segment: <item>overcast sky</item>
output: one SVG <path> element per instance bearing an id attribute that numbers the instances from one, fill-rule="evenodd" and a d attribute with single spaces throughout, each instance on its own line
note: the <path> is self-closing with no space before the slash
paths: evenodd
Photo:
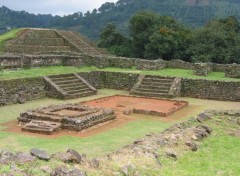
<path id="1" fill-rule="evenodd" d="M 39 14 L 49 14 L 58 15 L 71 14 L 75 12 L 82 12 L 91 11 L 95 8 L 97 8 L 98 9 L 101 5 L 102 4 L 106 2 L 117 2 L 117 0 L 0 0 L 0 6 L 5 6 L 13 10 L 19 11 L 24 10 L 31 13 Z"/>

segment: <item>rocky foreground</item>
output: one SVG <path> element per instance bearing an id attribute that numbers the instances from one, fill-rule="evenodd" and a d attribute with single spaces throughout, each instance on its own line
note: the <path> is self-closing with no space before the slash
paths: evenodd
<path id="1" fill-rule="evenodd" d="M 132 144 L 125 146 L 119 150 L 102 157 L 96 158 L 88 158 L 85 154 L 80 154 L 72 148 L 65 152 L 61 152 L 50 155 L 46 151 L 39 149 L 31 149 L 29 153 L 5 151 L 0 151 L 0 173 L 1 176 L 13 176 L 18 175 L 23 176 L 40 175 L 63 176 L 75 176 L 98 175 L 131 175 L 138 176 L 142 175 L 141 169 L 152 167 L 161 168 L 163 165 L 161 161 L 167 158 L 174 162 L 188 151 L 196 152 L 201 146 L 201 140 L 210 136 L 214 129 L 209 125 L 210 123 L 226 124 L 221 121 L 229 123 L 228 128 L 231 128 L 231 124 L 236 125 L 240 127 L 240 110 L 230 110 L 228 111 L 207 111 L 199 115 L 184 122 L 176 124 L 167 129 L 163 132 L 155 134 L 148 134 L 143 138 L 135 140 Z M 240 136 L 240 130 L 232 131 L 230 135 Z"/>

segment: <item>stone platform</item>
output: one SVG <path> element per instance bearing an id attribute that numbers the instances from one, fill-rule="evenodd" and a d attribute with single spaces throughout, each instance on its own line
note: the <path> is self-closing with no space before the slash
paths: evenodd
<path id="1" fill-rule="evenodd" d="M 63 129 L 67 129 L 76 131 L 80 131 L 107 121 L 112 120 L 116 118 L 115 114 L 113 110 L 107 108 L 103 108 L 93 107 L 85 105 L 79 104 L 67 104 L 65 105 L 55 105 L 34 109 L 20 114 L 20 116 L 18 119 L 19 123 L 22 127 L 22 130 L 32 132 L 46 134 L 52 134 L 57 131 Z"/>

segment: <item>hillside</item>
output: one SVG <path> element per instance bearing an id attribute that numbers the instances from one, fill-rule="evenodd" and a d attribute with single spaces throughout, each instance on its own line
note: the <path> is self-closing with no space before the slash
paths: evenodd
<path id="1" fill-rule="evenodd" d="M 230 16 L 235 16 L 240 20 L 240 1 L 236 0 L 166 0 L 120 0 L 116 3 L 104 3 L 99 9 L 95 9 L 91 12 L 88 12 L 84 14 L 80 13 L 75 13 L 64 17 L 48 15 L 38 15 L 30 14 L 24 11 L 19 12 L 13 11 L 5 7 L 0 8 L 0 28 L 5 26 L 16 27 L 44 27 L 65 28 L 81 32 L 82 33 L 93 39 L 97 39 L 99 36 L 99 32 L 103 26 L 104 26 L 108 23 L 112 22 L 116 23 L 120 30 L 126 34 L 127 34 L 128 20 L 134 13 L 140 10 L 149 10 L 157 12 L 162 15 L 172 16 L 182 23 L 194 28 L 199 27 L 203 25 L 212 18 L 220 18 Z"/>

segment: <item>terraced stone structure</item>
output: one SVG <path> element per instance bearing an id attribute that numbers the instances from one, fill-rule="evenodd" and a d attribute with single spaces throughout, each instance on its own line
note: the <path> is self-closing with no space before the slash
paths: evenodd
<path id="1" fill-rule="evenodd" d="M 4 50 L 5 53 L 29 54 L 33 54 L 54 53 L 69 53 L 73 52 L 86 54 L 89 55 L 104 55 L 108 52 L 103 49 L 98 48 L 88 40 L 79 34 L 69 31 L 65 31 L 49 29 L 37 29 L 32 28 L 26 29 L 21 31 L 16 39 L 10 41 L 5 45 Z"/>
<path id="2" fill-rule="evenodd" d="M 18 119 L 19 123 L 22 127 L 23 131 L 46 134 L 50 135 L 58 131 L 58 130 L 65 129 L 77 131 L 81 131 L 96 125 L 112 120 L 116 118 L 114 111 L 110 109 L 106 108 L 100 108 L 79 104 L 68 104 L 64 105 L 54 105 L 46 107 L 43 107 L 27 111 L 28 112 L 21 113 Z"/>

